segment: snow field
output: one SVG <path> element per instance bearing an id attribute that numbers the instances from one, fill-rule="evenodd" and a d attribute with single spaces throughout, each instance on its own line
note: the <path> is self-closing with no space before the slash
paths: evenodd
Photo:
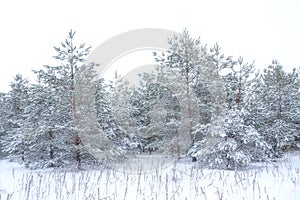
<path id="1" fill-rule="evenodd" d="M 69 172 L 50 170 L 28 170 L 23 167 L 5 160 L 0 162 L 0 199 L 27 199 L 32 200 L 49 199 L 72 200 L 93 199 L 97 200 L 102 199 L 114 199 L 118 200 L 125 199 L 141 199 L 152 200 L 186 199 L 190 200 L 197 199 L 286 199 L 292 200 L 295 199 L 300 199 L 300 157 L 295 155 L 276 163 L 253 164 L 250 169 L 239 171 L 233 171 L 202 169 L 198 167 L 193 163 L 185 162 L 178 162 L 164 168 L 146 172 L 141 169 L 135 173 L 129 173 L 107 168 L 103 168 L 98 170 L 68 171 Z M 145 161 L 148 157 L 144 157 Z"/>

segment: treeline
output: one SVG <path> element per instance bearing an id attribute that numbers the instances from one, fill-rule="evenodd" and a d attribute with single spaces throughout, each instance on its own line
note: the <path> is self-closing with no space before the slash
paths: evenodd
<path id="1" fill-rule="evenodd" d="M 85 59 L 91 49 L 83 44 L 76 46 L 74 40 L 75 32 L 70 31 L 66 40 L 54 48 L 57 54 L 53 57 L 62 63 L 57 66 L 45 66 L 40 70 L 34 71 L 38 82 L 32 84 L 18 74 L 11 83 L 9 92 L 0 94 L 0 156 L 23 163 L 32 168 L 58 167 L 79 168 L 104 162 L 86 148 L 80 136 L 81 131 L 98 135 L 102 151 L 109 150 L 110 143 L 116 146 L 117 155 L 125 158 L 128 153 L 149 151 L 179 156 L 189 156 L 205 166 L 234 169 L 245 166 L 253 161 L 265 161 L 278 158 L 286 151 L 299 148 L 300 136 L 300 86 L 299 69 L 294 69 L 290 72 L 286 72 L 278 61 L 274 60 L 267 68 L 260 72 L 256 70 L 253 64 L 245 63 L 242 58 L 226 57 L 217 45 L 210 49 L 198 39 L 192 38 L 186 29 L 180 34 L 169 39 L 170 48 L 168 52 L 162 53 L 154 52 L 154 58 L 158 64 L 157 72 L 143 75 L 139 86 L 132 87 L 118 77 L 108 85 L 101 79 L 96 79 L 95 64 L 84 65 Z M 83 123 L 87 126 L 79 126 L 82 122 L 84 110 L 91 109 L 84 99 L 92 99 L 96 121 Z M 103 156 L 107 160 L 115 155 Z M 178 78 L 171 72 L 177 72 Z M 80 127 L 88 128 L 83 131 Z"/>

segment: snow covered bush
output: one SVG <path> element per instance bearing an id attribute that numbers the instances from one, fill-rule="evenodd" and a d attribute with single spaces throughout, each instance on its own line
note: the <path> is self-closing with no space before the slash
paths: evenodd
<path id="1" fill-rule="evenodd" d="M 225 119 L 225 123 L 223 127 L 224 135 L 221 135 L 217 138 L 204 137 L 204 140 L 197 142 L 190 150 L 188 154 L 193 157 L 195 157 L 201 162 L 203 162 L 210 167 L 216 168 L 227 169 L 235 169 L 246 166 L 252 161 L 262 161 L 267 159 L 266 152 L 270 149 L 270 145 L 266 142 L 265 142 L 263 137 L 252 127 L 248 125 L 245 125 L 243 118 L 244 111 L 237 109 L 228 111 Z M 204 153 L 202 149 L 208 149 Z"/>
<path id="2" fill-rule="evenodd" d="M 297 143 L 300 137 L 300 120 L 299 116 L 300 100 L 299 90 L 300 86 L 299 81 L 299 75 L 295 69 L 289 73 L 285 72 L 282 65 L 280 65 L 278 61 L 274 60 L 270 66 L 259 76 L 251 87 L 252 95 L 247 106 L 249 113 L 249 121 L 271 146 L 272 148 L 268 153 L 269 157 L 272 158 L 280 157 L 284 150 L 291 148 L 297 148 Z"/>
<path id="3" fill-rule="evenodd" d="M 251 160 L 243 151 L 239 150 L 237 142 L 233 139 L 223 138 L 221 137 L 216 139 L 216 138 L 211 141 L 213 139 L 204 139 L 203 141 L 199 141 L 195 143 L 188 153 L 191 157 L 197 159 L 200 165 L 206 167 L 220 169 L 227 169 L 231 170 L 240 168 L 248 165 Z M 208 144 L 214 144 L 208 148 L 207 146 Z"/>

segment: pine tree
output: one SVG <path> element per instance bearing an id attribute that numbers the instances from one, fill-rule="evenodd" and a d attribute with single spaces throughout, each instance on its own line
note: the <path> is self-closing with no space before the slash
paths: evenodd
<path id="1" fill-rule="evenodd" d="M 261 134 L 257 132 L 253 125 L 249 123 L 250 114 L 247 109 L 248 102 L 251 95 L 249 88 L 255 78 L 254 73 L 254 65 L 244 64 L 242 57 L 235 61 L 230 57 L 225 58 L 221 53 L 220 57 L 220 47 L 216 46 L 210 51 L 215 63 L 221 73 L 223 79 L 225 90 L 225 105 L 227 109 L 222 126 L 223 134 L 215 138 L 214 137 L 215 142 L 205 142 L 206 138 L 202 141 L 197 142 L 194 147 L 190 149 L 189 153 L 192 157 L 200 159 L 212 167 L 216 167 L 228 169 L 235 169 L 246 165 L 252 161 L 261 161 L 266 159 L 265 151 L 269 150 L 270 146 L 265 141 Z M 201 124 L 194 130 L 206 135 L 211 124 L 201 125 Z M 208 143 L 212 146 L 207 154 L 203 154 L 202 150 Z"/>
<path id="2" fill-rule="evenodd" d="M 108 132 L 110 133 L 110 122 L 111 116 L 110 110 L 105 110 L 110 108 L 107 101 L 107 98 L 104 84 L 102 79 L 98 80 L 96 76 L 96 72 L 94 70 L 94 63 L 81 66 L 76 73 L 75 85 L 76 89 L 75 95 L 76 105 L 76 112 L 77 120 L 76 124 L 80 139 L 83 145 L 79 146 L 80 150 L 81 162 L 86 164 L 98 162 L 104 162 L 109 163 L 121 159 L 123 155 L 121 150 L 110 140 Z"/>
<path id="3" fill-rule="evenodd" d="M 57 122 L 55 118 L 55 105 L 54 96 L 50 88 L 40 84 L 31 85 L 28 90 L 28 104 L 26 108 L 24 113 L 25 119 L 22 128 L 22 132 L 26 135 L 30 136 L 30 141 L 28 144 L 28 151 L 25 156 L 25 165 L 31 168 L 55 167 L 55 163 L 54 156 L 56 152 L 55 149 L 56 124 Z"/>
<path id="4" fill-rule="evenodd" d="M 90 53 L 90 47 L 85 48 L 85 44 L 81 44 L 78 48 L 74 43 L 75 32 L 71 30 L 68 35 L 67 39 L 61 43 L 61 47 L 54 47 L 57 54 L 54 58 L 62 62 L 60 66 L 56 67 L 57 72 L 57 83 L 60 88 L 59 92 L 60 92 L 59 96 L 61 101 L 62 111 L 64 110 L 68 121 L 65 122 L 65 127 L 72 136 L 73 138 L 73 143 L 75 147 L 75 159 L 77 163 L 77 167 L 79 170 L 81 166 L 80 147 L 80 140 L 76 122 L 78 121 L 77 117 L 75 91 L 76 91 L 75 84 L 75 75 L 78 70 L 81 66 L 84 61 L 85 61 L 85 57 Z M 62 113 L 61 117 L 66 117 Z"/>
<path id="5" fill-rule="evenodd" d="M 101 127 L 108 137 L 109 136 L 114 136 L 115 126 L 113 119 L 112 113 L 112 109 L 110 103 L 110 95 L 109 91 L 111 90 L 111 85 L 107 85 L 104 81 L 104 79 L 99 79 L 101 80 L 97 80 L 96 86 L 95 98 L 95 102 L 97 117 Z"/>
<path id="6" fill-rule="evenodd" d="M 181 119 L 177 138 L 178 148 L 185 146 L 186 147 L 180 149 L 188 149 L 196 142 L 202 139 L 204 135 L 199 129 L 205 129 L 204 126 L 209 129 L 208 134 L 204 137 L 209 137 L 213 138 L 221 134 L 222 130 L 221 130 L 223 107 L 223 89 L 218 72 L 218 66 L 214 58 L 207 49 L 205 45 L 201 44 L 200 38 L 195 39 L 190 36 L 186 29 L 182 33 L 169 39 L 170 50 L 166 54 L 162 53 L 162 56 L 156 56 L 156 61 L 162 66 L 168 67 L 174 72 L 180 74 L 182 81 L 174 81 L 179 83 L 177 90 L 179 93 L 174 95 L 181 101 Z M 183 154 L 188 153 L 184 150 L 183 150 Z M 179 152 L 179 149 L 173 150 Z"/>
<path id="7" fill-rule="evenodd" d="M 84 61 L 84 57 L 88 55 L 90 47 L 86 48 L 83 43 L 77 48 L 73 43 L 75 33 L 71 30 L 68 35 L 67 39 L 61 43 L 61 47 L 53 47 L 58 54 L 53 58 L 60 60 L 62 64 L 53 67 L 45 65 L 42 70 L 34 71 L 37 77 L 38 83 L 30 88 L 29 103 L 25 113 L 26 119 L 23 125 L 23 132 L 28 133 L 32 141 L 29 145 L 30 149 L 26 163 L 29 166 L 34 168 L 47 167 L 72 167 L 75 162 L 76 166 L 80 170 L 82 160 L 79 133 L 78 133 L 77 105 L 75 95 L 76 91 L 75 84 L 75 76 Z"/>
<path id="8" fill-rule="evenodd" d="M 6 131 L 5 148 L 4 152 L 8 154 L 10 158 L 21 162 L 25 162 L 25 154 L 28 150 L 28 144 L 27 144 L 30 139 L 27 135 L 23 133 L 22 128 L 25 119 L 24 112 L 27 105 L 28 80 L 24 79 L 21 74 L 17 74 L 14 79 L 10 84 L 11 89 L 8 93 L 7 97 L 6 118 Z"/>
<path id="9" fill-rule="evenodd" d="M 227 109 L 231 109 L 235 107 L 239 108 L 243 108 L 247 102 L 247 98 L 249 94 L 248 95 L 246 90 L 247 90 L 253 81 L 255 77 L 254 74 L 254 69 L 255 69 L 253 64 L 243 63 L 243 58 L 239 57 L 237 62 L 233 62 L 234 64 L 230 66 L 229 71 L 223 78 L 226 94 L 226 105 Z"/>
<path id="10" fill-rule="evenodd" d="M 186 109 L 188 120 L 187 130 L 189 137 L 188 135 L 190 141 L 194 141 L 195 136 L 192 129 L 195 125 L 192 119 L 196 114 L 192 108 L 192 98 L 193 88 L 197 83 L 201 69 L 205 65 L 205 61 L 207 56 L 206 49 L 202 46 L 199 38 L 195 39 L 191 37 L 186 29 L 182 33 L 169 39 L 168 41 L 170 48 L 167 54 L 163 54 L 160 56 L 156 55 L 156 60 L 160 65 L 168 67 L 178 71 L 183 78 L 185 86 L 184 90 L 183 90 L 186 97 L 187 105 Z"/>
<path id="11" fill-rule="evenodd" d="M 135 89 L 130 99 L 131 117 L 133 118 L 138 126 L 139 137 L 142 139 L 141 141 L 143 149 L 147 149 L 151 152 L 153 150 L 161 152 L 168 153 L 166 147 L 170 146 L 170 142 L 177 135 L 177 131 L 180 115 L 180 108 L 178 100 L 174 92 L 170 90 L 170 84 L 168 87 L 165 82 L 168 77 L 162 77 L 168 74 L 162 70 L 161 67 L 157 67 L 156 72 L 151 73 L 145 73 L 141 75 L 142 78 L 139 87 Z"/>
<path id="12" fill-rule="evenodd" d="M 299 85 L 297 81 L 299 76 L 295 69 L 290 73 L 286 73 L 278 61 L 274 60 L 270 66 L 266 69 L 264 71 L 261 76 L 253 86 L 254 94 L 249 105 L 251 108 L 252 123 L 256 128 L 264 137 L 268 143 L 272 146 L 272 151 L 268 152 L 270 157 L 277 157 L 282 155 L 282 150 L 295 146 L 295 142 L 299 136 Z"/>
<path id="13" fill-rule="evenodd" d="M 9 130 L 8 116 L 9 112 L 8 97 L 6 93 L 0 93 L 0 159 L 5 158 L 7 155 L 7 153 L 5 153 L 5 144 L 7 137 L 8 134 L 7 133 Z"/>

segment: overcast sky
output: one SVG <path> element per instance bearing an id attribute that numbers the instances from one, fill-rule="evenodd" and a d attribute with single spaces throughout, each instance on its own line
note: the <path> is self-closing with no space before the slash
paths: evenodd
<path id="1" fill-rule="evenodd" d="M 39 69 L 42 65 L 54 63 L 51 57 L 55 54 L 52 46 L 57 45 L 63 40 L 70 29 L 77 30 L 77 41 L 87 43 L 95 48 L 103 42 L 112 37 L 123 32 L 141 28 L 162 28 L 180 32 L 186 27 L 193 36 L 200 36 L 203 42 L 211 46 L 217 41 L 226 55 L 241 56 L 249 62 L 255 61 L 257 67 L 267 67 L 275 57 L 287 69 L 300 66 L 300 0 L 252 0 L 248 1 L 238 0 L 177 1 L 173 0 L 130 1 L 126 0 L 114 1 L 53 1 L 12 0 L 0 2 L 0 65 L 1 69 L 0 76 L 0 92 L 7 92 L 9 83 L 13 78 L 15 74 L 20 73 L 29 78 L 32 77 L 31 69 Z"/>

